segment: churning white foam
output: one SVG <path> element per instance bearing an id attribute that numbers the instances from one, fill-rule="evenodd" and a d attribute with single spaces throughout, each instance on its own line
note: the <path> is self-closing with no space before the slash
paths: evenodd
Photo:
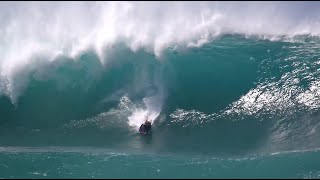
<path id="1" fill-rule="evenodd" d="M 9 96 L 13 96 L 20 91 L 13 83 L 15 74 L 19 71 L 32 63 L 31 59 L 37 56 L 45 56 L 42 61 L 53 61 L 56 56 L 63 55 L 75 58 L 80 53 L 89 49 L 95 50 L 102 62 L 108 59 L 108 55 L 103 53 L 105 48 L 111 48 L 116 43 L 122 41 L 134 51 L 142 48 L 160 57 L 163 50 L 169 47 L 189 47 L 200 46 L 210 39 L 225 33 L 238 33 L 248 35 L 257 35 L 263 38 L 272 38 L 283 35 L 311 34 L 316 35 L 320 33 L 320 21 L 319 2 L 0 2 L 0 71 L 1 91 Z"/>
<path id="2" fill-rule="evenodd" d="M 146 118 L 148 118 L 152 125 L 154 123 L 157 118 L 160 114 L 163 102 L 163 100 L 161 97 L 157 96 L 151 96 L 153 97 L 148 97 L 143 99 L 143 106 L 145 106 L 140 108 L 134 107 L 136 108 L 131 109 L 132 113 L 128 118 L 128 124 L 135 129 L 139 128 L 141 124 L 145 122 Z"/>

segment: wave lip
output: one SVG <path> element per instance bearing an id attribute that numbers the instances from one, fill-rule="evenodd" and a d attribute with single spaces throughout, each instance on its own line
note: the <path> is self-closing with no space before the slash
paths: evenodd
<path id="1" fill-rule="evenodd" d="M 318 2 L 297 2 L 293 3 L 281 2 L 264 2 L 260 3 L 252 2 L 176 2 L 172 3 L 162 2 L 149 2 L 145 3 L 137 2 L 68 2 L 64 3 L 42 2 L 3 2 L 0 8 L 0 16 L 1 22 L 0 34 L 3 39 L 0 43 L 0 69 L 1 93 L 10 96 L 12 100 L 16 102 L 14 94 L 24 87 L 17 88 L 15 84 L 15 76 L 23 69 L 29 69 L 32 64 L 55 61 L 60 56 L 66 56 L 75 59 L 85 51 L 94 50 L 103 64 L 108 60 L 109 54 L 104 53 L 106 48 L 112 48 L 115 44 L 122 42 L 134 52 L 143 49 L 156 55 L 160 59 L 163 53 L 169 46 L 175 49 L 193 47 L 199 47 L 210 42 L 217 37 L 226 34 L 241 34 L 247 36 L 256 36 L 263 39 L 280 40 L 282 36 L 292 36 L 304 34 L 319 35 L 320 31 L 318 6 L 320 6 Z M 34 59 L 41 59 L 36 63 Z"/>
<path id="2" fill-rule="evenodd" d="M 47 54 L 53 55 L 64 54 L 74 57 L 82 51 L 92 48 L 103 58 L 103 48 L 110 46 L 116 42 L 123 41 L 133 50 L 144 48 L 153 52 L 159 57 L 163 50 L 170 46 L 180 45 L 187 46 L 200 46 L 211 38 L 223 34 L 237 33 L 247 35 L 259 35 L 272 38 L 271 36 L 307 34 L 318 35 L 320 31 L 319 21 L 318 2 L 297 2 L 293 3 L 281 2 L 264 2 L 260 3 L 252 2 L 202 2 L 198 3 L 192 2 L 176 2 L 172 3 L 162 2 L 149 2 L 145 3 L 137 2 L 68 2 L 64 3 L 40 2 L 27 3 L 23 2 L 5 2 L 1 8 L 0 17 L 2 21 L 0 32 L 4 39 L 1 43 L 1 52 L 3 61 L 10 61 L 9 65 L 15 63 L 14 67 L 36 54 Z M 18 49 L 20 53 L 16 54 Z"/>

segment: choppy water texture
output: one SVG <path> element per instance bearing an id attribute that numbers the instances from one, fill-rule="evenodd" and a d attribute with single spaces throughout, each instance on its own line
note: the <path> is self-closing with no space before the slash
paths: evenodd
<path id="1" fill-rule="evenodd" d="M 92 3 L 86 2 L 0 2 L 0 34 L 3 38 L 0 43 L 0 178 L 9 178 L 166 178 L 320 178 L 319 108 L 320 104 L 320 51 L 318 2 L 263 2 L 259 4 L 252 2 L 199 2 L 155 2 L 151 3 L 111 2 Z M 150 116 L 153 126 L 152 133 L 149 137 L 136 134 L 146 115 Z M 240 10 L 247 6 L 245 14 Z M 72 12 L 64 11 L 71 6 Z"/>

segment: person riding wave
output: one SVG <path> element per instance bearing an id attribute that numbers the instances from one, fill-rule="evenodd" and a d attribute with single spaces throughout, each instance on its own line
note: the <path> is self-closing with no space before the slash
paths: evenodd
<path id="1" fill-rule="evenodd" d="M 143 127 L 144 133 L 145 134 L 147 134 L 151 129 L 151 123 L 148 118 L 149 117 L 145 116 L 146 118 L 145 122 L 140 126 L 140 131 L 139 129 L 140 133 Z"/>

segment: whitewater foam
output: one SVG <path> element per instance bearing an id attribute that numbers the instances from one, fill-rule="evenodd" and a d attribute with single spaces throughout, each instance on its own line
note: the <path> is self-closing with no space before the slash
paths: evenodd
<path id="1" fill-rule="evenodd" d="M 148 118 L 152 125 L 160 114 L 162 106 L 163 101 L 158 98 L 157 98 L 154 96 L 146 98 L 145 98 L 143 100 L 143 106 L 145 107 L 135 107 L 132 111 L 131 109 L 132 113 L 128 118 L 128 124 L 136 130 L 137 129 L 141 126 L 140 125 L 144 123 L 146 118 Z M 159 99 L 159 101 L 156 100 Z"/>
<path id="2" fill-rule="evenodd" d="M 200 47 L 211 39 L 223 34 L 234 33 L 244 34 L 249 37 L 254 35 L 273 40 L 282 35 L 312 34 L 316 35 L 320 33 L 319 16 L 315 2 L 298 2 L 294 3 L 278 2 L 265 2 L 261 3 L 249 2 L 161 2 L 68 2 L 61 3 L 55 2 L 3 2 L 0 8 L 0 15 L 1 23 L 0 34 L 3 38 L 0 45 L 0 65 L 1 81 L 8 82 L 1 89 L 14 99 L 15 94 L 19 94 L 20 89 L 15 88 L 15 74 L 33 63 L 31 59 L 35 56 L 45 56 L 42 61 L 52 61 L 58 56 L 64 55 L 76 59 L 78 55 L 93 48 L 100 58 L 101 62 L 108 61 L 108 55 L 104 53 L 104 49 L 113 47 L 114 43 L 123 42 L 133 51 L 144 49 L 160 57 L 163 50 L 169 47 Z M 308 9 L 308 15 L 304 12 Z"/>

